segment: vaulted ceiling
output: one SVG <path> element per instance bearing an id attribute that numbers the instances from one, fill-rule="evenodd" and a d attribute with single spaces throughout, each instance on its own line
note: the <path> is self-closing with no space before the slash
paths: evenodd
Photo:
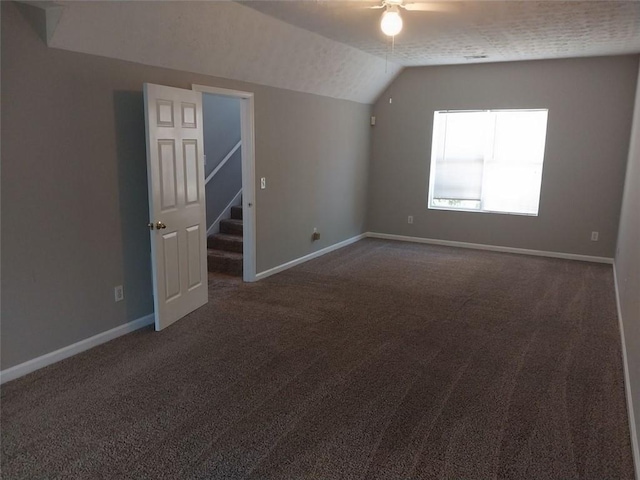
<path id="1" fill-rule="evenodd" d="M 223 1 L 201 2 L 151 2 L 131 1 L 85 2 L 57 2 L 64 7 L 56 27 L 48 42 L 51 47 L 121 59 L 139 63 L 205 74 L 365 103 L 371 103 L 402 68 L 398 65 L 358 49 L 289 24 L 234 2 Z M 53 7 L 44 11 L 54 12 Z"/>
<path id="2" fill-rule="evenodd" d="M 380 10 L 366 8 L 380 3 L 374 0 L 263 0 L 259 1 L 159 2 L 116 1 L 64 1 L 54 4 L 45 1 L 33 2 L 47 13 L 48 43 L 51 47 L 99 55 L 158 66 L 200 73 L 365 103 L 372 103 L 403 67 L 640 53 L 640 1 L 561 1 L 557 0 L 453 1 L 431 2 L 435 11 L 401 11 L 405 26 L 392 45 L 379 29 Z"/>

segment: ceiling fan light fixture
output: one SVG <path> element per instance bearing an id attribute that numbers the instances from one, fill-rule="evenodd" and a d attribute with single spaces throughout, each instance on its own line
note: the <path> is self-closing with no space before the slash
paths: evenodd
<path id="1" fill-rule="evenodd" d="M 392 37 L 396 35 L 401 31 L 403 26 L 403 22 L 398 10 L 397 6 L 390 7 L 383 13 L 380 24 L 382 32 L 386 35 Z"/>

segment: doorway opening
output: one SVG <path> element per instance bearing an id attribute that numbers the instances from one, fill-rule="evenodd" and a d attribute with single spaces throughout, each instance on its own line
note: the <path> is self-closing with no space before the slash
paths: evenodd
<path id="1" fill-rule="evenodd" d="M 241 275 L 244 282 L 256 281 L 255 242 L 255 191 L 254 126 L 253 93 L 225 89 L 194 84 L 191 89 L 202 93 L 204 138 L 206 210 L 207 225 L 208 262 L 211 269 L 230 274 Z"/>

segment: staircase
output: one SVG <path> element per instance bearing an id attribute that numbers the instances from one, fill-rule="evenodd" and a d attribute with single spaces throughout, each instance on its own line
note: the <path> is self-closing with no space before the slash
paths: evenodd
<path id="1" fill-rule="evenodd" d="M 215 272 L 238 276 L 242 276 L 243 272 L 243 233 L 242 206 L 235 206 L 231 208 L 231 219 L 225 219 L 220 221 L 220 233 L 209 235 L 207 241 L 208 252 L 207 259 L 209 272 Z"/>

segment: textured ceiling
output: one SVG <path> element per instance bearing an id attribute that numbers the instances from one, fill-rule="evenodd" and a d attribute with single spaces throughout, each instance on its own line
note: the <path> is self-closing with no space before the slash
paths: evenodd
<path id="1" fill-rule="evenodd" d="M 402 68 L 398 65 L 350 46 L 291 25 L 234 2 L 224 1 L 200 2 L 68 1 L 59 3 L 64 7 L 55 30 L 47 43 L 51 47 L 121 59 L 139 63 L 187 71 L 365 103 L 372 103 Z"/>
<path id="2" fill-rule="evenodd" d="M 640 53 L 640 1 L 532 1 L 512 1 L 463 1 L 431 2 L 438 6 L 450 7 L 450 12 L 401 11 L 405 29 L 396 37 L 391 60 L 405 66 L 415 66 L 591 56 Z M 382 11 L 365 8 L 381 2 L 362 0 L 352 1 L 324 0 L 290 1 L 262 0 L 242 3 L 266 14 L 385 59 L 390 52 L 388 39 L 380 32 L 379 23 Z M 486 58 L 467 58 L 486 55 Z"/>
<path id="3" fill-rule="evenodd" d="M 52 2 L 43 0 L 30 2 L 47 11 L 47 44 L 52 47 L 122 59 L 140 63 L 199 73 L 371 104 L 404 66 L 436 65 L 640 53 L 640 1 L 562 1 L 558 0 L 452 1 L 430 2 L 444 12 L 402 11 L 405 27 L 397 37 L 392 52 L 389 39 L 380 32 L 379 22 L 382 11 L 366 8 L 380 3 L 367 0 L 269 0 L 241 2 L 227 1 L 59 1 L 64 8 L 51 8 Z"/>

